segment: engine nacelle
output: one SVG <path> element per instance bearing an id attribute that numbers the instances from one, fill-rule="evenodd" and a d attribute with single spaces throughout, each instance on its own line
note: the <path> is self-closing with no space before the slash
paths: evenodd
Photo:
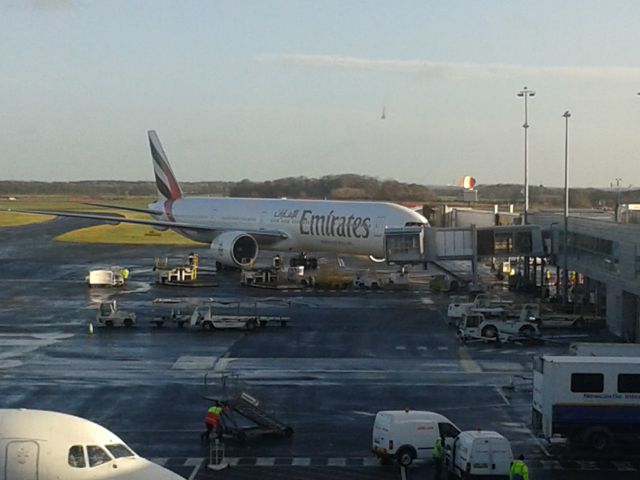
<path id="1" fill-rule="evenodd" d="M 211 243 L 211 250 L 213 258 L 224 265 L 228 266 L 244 268 L 251 267 L 254 263 L 258 255 L 258 244 L 254 237 L 246 233 L 239 231 L 230 231 L 219 234 Z"/>

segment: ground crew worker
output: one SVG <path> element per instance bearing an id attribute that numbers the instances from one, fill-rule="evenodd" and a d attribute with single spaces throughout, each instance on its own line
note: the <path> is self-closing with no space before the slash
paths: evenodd
<path id="1" fill-rule="evenodd" d="M 123 281 L 126 281 L 129 275 L 129 270 L 126 268 L 125 267 L 122 271 L 122 275 Z"/>
<path id="2" fill-rule="evenodd" d="M 511 466 L 510 471 L 509 480 L 529 480 L 528 473 L 528 466 L 524 462 L 525 457 L 521 454 L 518 459 L 513 462 Z"/>
<path id="3" fill-rule="evenodd" d="M 435 478 L 436 480 L 440 479 L 443 464 L 444 460 L 444 447 L 445 441 L 444 436 L 440 436 L 442 437 L 437 438 L 432 452 L 432 458 L 434 462 L 435 466 Z"/>
<path id="4" fill-rule="evenodd" d="M 210 440 L 211 431 L 216 430 L 216 435 L 220 425 L 220 416 L 222 412 L 222 408 L 217 401 L 216 404 L 208 409 L 205 417 L 205 421 L 206 431 L 201 434 L 201 441 Z"/>

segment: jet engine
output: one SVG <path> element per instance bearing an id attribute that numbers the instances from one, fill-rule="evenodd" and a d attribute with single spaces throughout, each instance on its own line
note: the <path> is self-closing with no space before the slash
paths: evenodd
<path id="1" fill-rule="evenodd" d="M 254 237 L 244 232 L 238 231 L 227 231 L 215 237 L 211 244 L 211 249 L 212 255 L 215 261 L 227 266 L 243 268 L 251 267 L 254 263 L 258 254 L 258 244 Z"/>

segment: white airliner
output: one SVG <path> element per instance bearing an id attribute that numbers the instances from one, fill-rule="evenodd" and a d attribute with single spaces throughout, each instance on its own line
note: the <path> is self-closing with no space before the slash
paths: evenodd
<path id="1" fill-rule="evenodd" d="M 184 197 L 155 131 L 149 131 L 148 135 L 153 163 L 158 199 L 145 209 L 93 203 L 92 205 L 148 213 L 153 219 L 130 219 L 90 214 L 30 210 L 26 213 L 45 213 L 71 217 L 91 218 L 103 221 L 149 225 L 159 229 L 171 229 L 190 239 L 209 244 L 215 261 L 224 265 L 245 268 L 253 265 L 260 249 L 271 251 L 300 253 L 303 257 L 305 252 L 324 252 L 367 255 L 374 259 L 384 259 L 383 233 L 386 227 L 427 226 L 427 221 L 423 216 L 408 208 L 388 202 L 366 202 L 310 200 Z"/>
<path id="2" fill-rule="evenodd" d="M 104 428 L 92 422 L 78 417 L 57 412 L 21 409 L 0 409 L 0 480 L 151 480 L 184 480 L 184 478 L 137 455 L 118 437 Z"/>

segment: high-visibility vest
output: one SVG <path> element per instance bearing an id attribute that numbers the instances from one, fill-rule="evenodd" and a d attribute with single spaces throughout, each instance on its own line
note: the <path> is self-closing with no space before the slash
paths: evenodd
<path id="1" fill-rule="evenodd" d="M 205 423 L 208 425 L 214 426 L 214 427 L 218 424 L 220 415 L 222 412 L 222 408 L 218 406 L 213 406 L 209 408 L 205 417 Z"/>
<path id="2" fill-rule="evenodd" d="M 528 480 L 528 467 L 523 461 L 518 459 L 513 462 L 510 469 L 510 480 Z"/>
<path id="3" fill-rule="evenodd" d="M 432 454 L 432 458 L 435 460 L 439 460 L 442 459 L 443 455 L 443 450 L 442 443 L 440 438 L 436 439 L 436 440 Z"/>

